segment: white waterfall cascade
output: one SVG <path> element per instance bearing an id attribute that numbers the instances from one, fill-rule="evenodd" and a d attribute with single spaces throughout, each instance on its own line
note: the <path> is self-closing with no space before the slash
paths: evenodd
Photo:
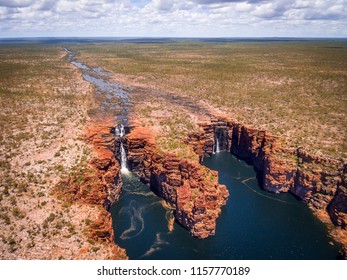
<path id="1" fill-rule="evenodd" d="M 215 140 L 214 142 L 212 152 L 213 150 L 213 154 L 219 153 L 220 151 L 220 147 L 219 140 L 215 131 L 214 136 L 214 140 Z"/>
<path id="2" fill-rule="evenodd" d="M 125 134 L 124 126 L 125 125 L 121 124 L 120 129 L 120 137 L 123 138 Z"/>
<path id="3" fill-rule="evenodd" d="M 126 153 L 122 142 L 121 145 L 121 171 L 122 173 L 126 173 L 130 171 L 127 168 L 127 162 Z"/>
<path id="4" fill-rule="evenodd" d="M 124 126 L 122 123 L 121 125 L 116 127 L 115 130 L 115 135 L 121 137 L 119 138 L 123 138 L 125 134 L 125 131 Z"/>
<path id="5" fill-rule="evenodd" d="M 220 151 L 219 141 L 217 137 L 216 138 L 216 146 L 215 153 L 219 153 Z"/>
<path id="6" fill-rule="evenodd" d="M 122 140 L 123 139 L 125 135 L 125 131 L 124 126 L 122 123 L 121 125 L 116 127 L 115 132 L 116 135 L 120 137 L 121 142 L 120 144 L 121 160 L 120 165 L 121 163 L 121 172 L 124 173 L 128 173 L 129 171 L 127 167 L 127 161 L 126 154 Z"/>

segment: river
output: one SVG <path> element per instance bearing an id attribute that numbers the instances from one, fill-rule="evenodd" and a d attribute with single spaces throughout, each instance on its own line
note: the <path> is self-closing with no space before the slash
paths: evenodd
<path id="1" fill-rule="evenodd" d="M 150 191 L 149 186 L 141 183 L 136 175 L 129 173 L 123 176 L 124 191 L 119 202 L 111 207 L 115 233 L 115 242 L 126 249 L 130 259 L 290 259 L 334 259 L 338 256 L 339 246 L 329 237 L 327 227 L 312 214 L 311 210 L 303 202 L 298 200 L 292 195 L 287 193 L 275 194 L 264 191 L 260 188 L 253 167 L 238 159 L 228 152 L 222 152 L 205 159 L 203 164 L 212 169 L 219 171 L 219 182 L 226 185 L 230 193 L 227 203 L 222 209 L 222 213 L 217 221 L 216 235 L 202 240 L 190 236 L 189 232 L 176 223 L 172 232 L 168 231 L 168 221 L 171 213 L 162 206 L 161 199 L 157 197 Z"/>
<path id="2" fill-rule="evenodd" d="M 152 193 L 148 185 L 141 183 L 138 177 L 130 172 L 124 172 L 123 177 L 123 184 L 124 190 L 119 201 L 110 207 L 115 233 L 115 242 L 125 249 L 130 259 L 334 259 L 338 256 L 339 246 L 329 237 L 327 227 L 314 216 L 308 207 L 289 193 L 275 194 L 263 191 L 259 186 L 253 167 L 238 159 L 228 152 L 221 152 L 205 158 L 204 165 L 219 172 L 219 182 L 226 185 L 231 194 L 217 221 L 216 235 L 202 240 L 190 236 L 189 232 L 175 222 L 173 231 L 169 231 L 168 223 L 172 216 L 172 210 L 166 209 L 163 205 L 163 201 Z M 109 73 L 98 67 L 92 68 L 74 59 L 75 53 L 65 48 L 68 60 L 83 72 L 83 78 L 95 86 L 96 93 L 102 95 L 103 101 L 100 105 L 99 110 L 114 112 L 118 123 L 118 133 L 121 140 L 125 137 L 124 133 L 120 133 L 128 123 L 127 116 L 130 102 L 128 92 L 123 89 L 120 84 L 110 81 Z M 114 102 L 115 96 L 118 101 Z"/>

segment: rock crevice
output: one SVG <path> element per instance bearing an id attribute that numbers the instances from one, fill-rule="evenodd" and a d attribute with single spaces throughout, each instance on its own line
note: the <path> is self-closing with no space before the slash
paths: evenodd
<path id="1" fill-rule="evenodd" d="M 272 192 L 290 192 L 302 200 L 325 222 L 330 221 L 338 228 L 345 230 L 347 222 L 346 166 L 338 161 L 318 156 L 312 155 L 303 148 L 296 148 L 286 147 L 282 139 L 265 131 L 246 126 L 226 116 L 211 117 L 210 121 L 199 123 L 200 130 L 189 134 L 186 141 L 198 155 L 201 162 L 205 156 L 209 156 L 216 152 L 218 144 L 218 151 L 228 151 L 252 163 L 262 179 L 261 185 L 266 190 Z M 178 222 L 190 231 L 192 235 L 201 238 L 205 238 L 215 233 L 216 221 L 221 211 L 221 206 L 225 204 L 229 194 L 225 186 L 218 184 L 218 173 L 204 167 L 200 164 L 177 158 L 173 155 L 160 153 L 151 133 L 142 128 L 134 126 L 126 137 L 124 144 L 128 154 L 128 164 L 130 169 L 140 176 L 142 181 L 149 184 L 153 191 L 175 209 L 174 215 Z M 342 243 L 346 241 L 339 239 Z"/>
<path id="2" fill-rule="evenodd" d="M 86 137 L 86 141 L 91 144 L 94 152 L 94 156 L 86 167 L 82 167 L 67 178 L 59 182 L 55 189 L 58 196 L 62 198 L 65 202 L 87 204 L 96 206 L 95 210 L 98 215 L 96 220 L 92 221 L 88 227 L 87 234 L 89 239 L 101 244 L 106 244 L 110 249 L 112 253 L 111 259 L 122 259 L 127 258 L 125 251 L 114 243 L 114 234 L 111 215 L 108 211 L 110 205 L 118 200 L 122 191 L 122 183 L 119 164 L 115 157 L 115 138 L 112 130 L 114 125 L 112 120 L 103 120 L 89 125 Z"/>
<path id="3" fill-rule="evenodd" d="M 216 221 L 221 211 L 221 207 L 225 204 L 229 194 L 225 186 L 218 184 L 218 176 L 217 172 L 209 170 L 200 164 L 177 158 L 176 156 L 169 154 L 160 154 L 150 133 L 139 127 L 135 127 L 127 136 L 126 144 L 128 153 L 128 164 L 131 170 L 140 176 L 141 180 L 145 183 L 149 183 L 150 187 L 157 195 L 165 200 L 169 205 L 175 209 L 174 214 L 176 220 L 194 236 L 200 238 L 205 238 L 215 233 L 216 225 Z"/>
<path id="4" fill-rule="evenodd" d="M 346 187 L 347 169 L 346 164 L 339 161 L 319 156 L 312 155 L 303 148 L 288 148 L 282 142 L 281 138 L 272 135 L 265 131 L 246 126 L 228 117 L 223 115 L 204 123 L 199 124 L 201 128 L 200 132 L 190 134 L 186 142 L 192 144 L 201 161 L 203 157 L 211 155 L 214 151 L 215 139 L 218 138 L 221 151 L 229 151 L 239 157 L 250 161 L 261 176 L 262 180 L 261 184 L 264 189 L 271 192 L 290 192 L 302 200 L 325 222 L 329 220 L 337 227 L 345 230 L 347 223 L 347 194 Z M 343 243 L 347 241 L 339 239 Z"/>

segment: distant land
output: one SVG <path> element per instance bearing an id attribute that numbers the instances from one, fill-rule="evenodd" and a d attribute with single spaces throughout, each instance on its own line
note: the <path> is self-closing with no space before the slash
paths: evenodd
<path id="1" fill-rule="evenodd" d="M 37 38 L 0 38 L 0 245 L 0 259 L 267 259 L 347 259 L 347 38 L 305 38 L 277 37 L 255 38 L 214 38 L 41 37 Z"/>
<path id="2" fill-rule="evenodd" d="M 171 42 L 189 41 L 206 42 L 285 42 L 326 41 L 346 41 L 347 38 L 331 37 L 286 37 L 217 37 L 150 37 L 17 37 L 19 38 L 14 37 L 12 38 L 0 38 L 0 42 L 17 42 L 54 43 L 74 42 L 78 43 L 107 42 L 152 43 Z"/>

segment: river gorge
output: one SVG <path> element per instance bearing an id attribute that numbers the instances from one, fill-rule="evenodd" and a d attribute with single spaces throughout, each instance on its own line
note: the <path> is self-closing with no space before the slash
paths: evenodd
<path id="1" fill-rule="evenodd" d="M 128 256 L 132 259 L 334 259 L 338 256 L 339 246 L 329 236 L 325 225 L 315 217 L 305 204 L 290 194 L 272 194 L 260 189 L 253 167 L 227 152 L 222 152 L 204 159 L 203 164 L 208 167 L 218 171 L 220 184 L 225 184 L 230 192 L 230 196 L 217 221 L 216 234 L 205 239 L 193 238 L 183 227 L 176 223 L 172 232 L 169 228 L 172 211 L 168 208 L 163 207 L 162 202 L 150 189 L 148 185 L 142 183 L 136 175 L 129 173 L 123 174 L 123 193 L 118 203 L 114 204 L 111 208 L 115 232 L 115 242 L 126 249 Z"/>
<path id="2" fill-rule="evenodd" d="M 279 139 L 265 132 L 244 126 L 223 115 L 210 116 L 210 121 L 198 123 L 201 129 L 199 133 L 191 133 L 186 140 L 200 158 L 200 163 L 193 163 L 176 157 L 157 153 L 157 146 L 151 133 L 128 120 L 131 105 L 130 94 L 119 85 L 108 80 L 108 73 L 102 69 L 89 67 L 75 60 L 73 52 L 66 49 L 70 62 L 83 71 L 84 78 L 95 86 L 96 93 L 102 97 L 98 111 L 113 115 L 96 141 L 92 141 L 101 152 L 102 158 L 93 163 L 104 174 L 101 204 L 111 212 L 114 231 L 114 241 L 124 248 L 131 259 L 336 259 L 342 246 L 330 236 L 326 225 L 321 220 L 331 219 L 337 227 L 345 227 L 345 203 L 346 195 L 343 176 L 346 168 L 333 161 L 310 156 L 304 150 L 281 147 Z M 332 171 L 330 166 L 337 166 Z M 113 231 L 109 236 L 113 239 Z"/>

